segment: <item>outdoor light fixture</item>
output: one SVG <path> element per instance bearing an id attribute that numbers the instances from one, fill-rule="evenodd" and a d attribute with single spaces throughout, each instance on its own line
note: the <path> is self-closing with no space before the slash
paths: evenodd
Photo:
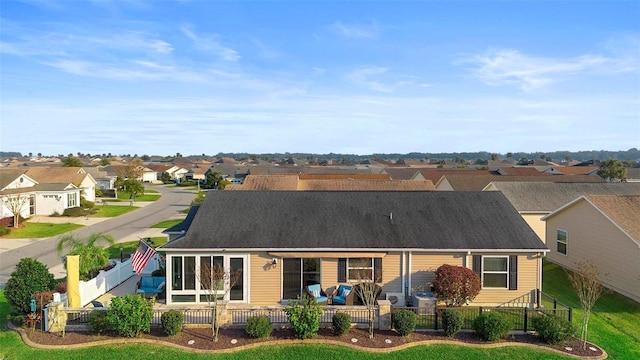
<path id="1" fill-rule="evenodd" d="M 272 267 L 275 268 L 277 265 L 277 258 L 273 258 L 271 262 Z"/>

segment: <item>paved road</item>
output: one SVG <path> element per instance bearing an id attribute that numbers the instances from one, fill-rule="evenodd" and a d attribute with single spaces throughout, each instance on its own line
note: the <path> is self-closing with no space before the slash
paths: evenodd
<path id="1" fill-rule="evenodd" d="M 174 187 L 154 186 L 150 188 L 162 194 L 159 200 L 153 203 L 132 212 L 101 222 L 75 230 L 72 233 L 80 237 L 86 237 L 92 233 L 99 232 L 109 233 L 116 239 L 121 239 L 140 232 L 161 221 L 172 217 L 178 214 L 189 206 L 195 195 L 192 191 Z M 42 239 L 36 242 L 4 252 L 0 254 L 0 288 L 3 288 L 20 259 L 28 257 L 35 258 L 50 268 L 61 264 L 61 259 L 57 254 L 55 249 L 59 235 L 50 238 Z"/>

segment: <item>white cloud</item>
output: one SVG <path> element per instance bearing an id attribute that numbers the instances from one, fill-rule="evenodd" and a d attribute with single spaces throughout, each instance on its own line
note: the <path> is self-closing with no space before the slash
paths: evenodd
<path id="1" fill-rule="evenodd" d="M 388 68 L 376 66 L 366 66 L 355 70 L 348 74 L 347 78 L 358 86 L 374 91 L 388 93 L 394 92 L 401 87 L 415 83 L 414 82 L 413 78 L 390 73 Z"/>
<path id="2" fill-rule="evenodd" d="M 171 80 L 181 82 L 202 82 L 205 80 L 196 73 L 184 70 L 176 69 L 174 67 L 159 64 L 143 60 L 133 60 L 128 63 L 134 66 L 119 64 L 110 64 L 80 60 L 62 60 L 42 63 L 74 75 L 115 80 L 136 81 L 145 80 L 150 81 Z"/>
<path id="3" fill-rule="evenodd" d="M 567 59 L 559 59 L 530 56 L 523 54 L 516 50 L 503 49 L 490 51 L 485 54 L 475 56 L 463 61 L 477 65 L 474 72 L 477 77 L 487 84 L 492 86 L 509 85 L 514 85 L 525 91 L 531 91 L 561 80 L 566 77 L 594 70 L 613 65 L 614 60 L 603 56 L 591 55 L 584 55 Z"/>
<path id="4" fill-rule="evenodd" d="M 222 45 L 218 40 L 218 35 L 199 35 L 197 34 L 187 26 L 180 27 L 181 32 L 194 42 L 196 48 L 203 51 L 212 53 L 227 61 L 233 62 L 238 61 L 241 57 L 237 51 L 229 47 Z"/>
<path id="5" fill-rule="evenodd" d="M 347 38 L 358 39 L 372 39 L 378 37 L 379 31 L 377 25 L 374 23 L 368 25 L 358 24 L 344 24 L 338 21 L 328 26 L 329 29 L 338 34 L 342 36 Z"/>

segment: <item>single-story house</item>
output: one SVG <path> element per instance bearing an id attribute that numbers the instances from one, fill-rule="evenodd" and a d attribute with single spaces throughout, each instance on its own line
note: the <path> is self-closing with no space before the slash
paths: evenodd
<path id="1" fill-rule="evenodd" d="M 487 185 L 482 191 L 501 191 L 541 239 L 543 242 L 547 243 L 546 234 L 546 225 L 542 218 L 557 209 L 583 195 L 640 195 L 640 183 L 608 183 L 604 182 L 598 183 L 566 183 L 544 182 L 506 182 L 496 181 Z"/>
<path id="2" fill-rule="evenodd" d="M 81 167 L 35 167 L 27 170 L 26 174 L 42 185 L 47 184 L 73 184 L 81 190 L 82 194 L 86 200 L 93 202 L 96 200 L 95 191 L 97 184 L 96 180 Z M 78 204 L 74 206 L 79 206 L 79 202 Z"/>
<path id="3" fill-rule="evenodd" d="M 167 304 L 205 303 L 206 294 L 198 280 L 203 267 L 221 264 L 232 271 L 241 270 L 242 278 L 223 293 L 230 302 L 257 305 L 274 305 L 299 296 L 307 284 L 320 283 L 322 288 L 330 291 L 339 285 L 364 281 L 356 275 L 364 275 L 371 281 L 379 282 L 384 294 L 407 299 L 413 292 L 428 290 L 436 268 L 443 264 L 464 266 L 472 269 L 481 277 L 483 286 L 474 304 L 499 304 L 531 294 L 542 286 L 542 258 L 548 250 L 504 196 L 500 192 L 348 191 L 214 191 L 207 194 L 185 235 L 160 247 L 166 253 L 167 275 Z"/>
<path id="4" fill-rule="evenodd" d="M 80 205 L 80 195 L 81 191 L 78 187 L 71 183 L 47 183 L 41 184 L 27 175 L 24 170 L 2 170 L 0 173 L 0 219 L 8 219 L 7 222 L 12 223 L 13 221 L 14 211 L 18 211 L 23 218 L 28 218 L 34 215 L 43 215 L 47 216 L 55 213 L 62 214 L 66 208 L 76 207 Z"/>
<path id="5" fill-rule="evenodd" d="M 576 269 L 576 262 L 584 259 L 592 261 L 598 268 L 603 285 L 640 303 L 640 195 L 584 195 L 566 204 L 543 218 L 546 223 L 547 243 L 551 250 L 548 255 L 548 260 L 570 269 Z"/>

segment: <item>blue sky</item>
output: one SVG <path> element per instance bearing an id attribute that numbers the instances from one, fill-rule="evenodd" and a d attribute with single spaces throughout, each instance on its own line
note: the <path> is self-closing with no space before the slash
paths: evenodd
<path id="1" fill-rule="evenodd" d="M 640 1 L 432 1 L 394 2 L 228 1 L 113 1 L 1 0 L 0 5 L 0 150 L 49 154 L 96 153 L 167 155 L 230 152 L 266 153 L 279 152 L 342 153 L 362 154 L 380 153 L 489 151 L 498 153 L 567 150 L 627 150 L 640 144 Z"/>

